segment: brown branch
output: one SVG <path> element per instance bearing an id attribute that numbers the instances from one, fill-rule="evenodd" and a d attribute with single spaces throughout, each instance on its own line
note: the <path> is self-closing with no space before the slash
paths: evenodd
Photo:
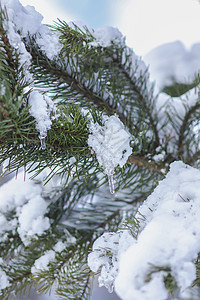
<path id="1" fill-rule="evenodd" d="M 135 155 L 131 155 L 128 160 L 130 163 L 149 170 L 159 174 L 163 176 L 164 176 L 165 172 L 162 171 L 164 168 L 167 172 L 165 165 L 162 163 L 158 163 L 152 160 L 150 162 L 149 159 L 145 157 Z"/>
<path id="2" fill-rule="evenodd" d="M 115 113 L 119 116 L 120 120 L 125 124 L 127 124 L 127 120 L 125 116 L 121 113 L 119 113 L 117 109 L 112 106 L 104 99 L 96 93 L 91 89 L 86 87 L 80 80 L 73 77 L 66 73 L 57 66 L 50 65 L 47 61 L 43 60 L 42 61 L 38 59 L 33 52 L 29 49 L 27 45 L 26 44 L 27 49 L 30 53 L 35 61 L 39 67 L 45 68 L 46 71 L 59 79 L 60 79 L 65 83 L 72 89 L 76 91 L 85 98 L 89 100 L 92 104 L 94 104 L 101 110 L 106 110 L 109 115 L 113 115 Z"/>
<path id="3" fill-rule="evenodd" d="M 92 237 L 95 230 L 99 228 L 104 228 L 110 221 L 120 215 L 121 210 L 119 209 L 117 210 L 109 216 L 107 218 L 104 222 L 100 223 L 99 225 L 84 236 L 70 249 L 67 255 L 60 265 L 57 264 L 57 269 L 60 270 L 76 251 L 78 245 L 82 243 L 86 240 L 91 240 Z M 31 271 L 29 271 L 18 277 L 9 282 L 12 284 L 14 284 L 20 281 L 22 281 L 28 277 L 29 277 L 32 275 Z M 133 200 L 132 200 L 130 204 L 134 204 L 133 205 L 139 202 L 143 202 L 150 194 L 151 193 L 146 193 L 141 196 Z"/>
<path id="4" fill-rule="evenodd" d="M 0 101 L 0 112 L 3 117 L 4 120 L 10 120 L 11 122 L 11 119 L 10 119 L 8 111 L 4 109 L 4 106 L 1 100 Z"/>
<path id="5" fill-rule="evenodd" d="M 133 80 L 130 75 L 125 69 L 122 64 L 121 64 L 117 58 L 115 58 L 111 55 L 113 62 L 116 63 L 123 74 L 130 83 L 130 84 L 137 95 L 138 97 L 138 99 L 142 104 L 146 111 L 153 129 L 155 136 L 155 149 L 159 144 L 159 137 L 156 125 L 155 126 L 155 122 L 149 110 L 148 105 L 146 102 L 145 98 L 142 94 L 138 87 Z"/>
<path id="6" fill-rule="evenodd" d="M 195 163 L 200 157 L 200 151 L 197 151 L 194 155 L 186 160 L 185 163 L 191 165 L 192 167 Z"/>
<path id="7" fill-rule="evenodd" d="M 180 128 L 179 134 L 178 147 L 178 154 L 179 158 L 182 156 L 183 152 L 184 144 L 185 132 L 187 128 L 188 122 L 191 117 L 192 114 L 195 113 L 196 110 L 200 108 L 200 103 L 198 102 L 193 106 L 191 107 L 185 115 L 184 120 L 183 118 L 183 122 Z M 198 100 L 200 100 L 199 98 Z"/>
<path id="8" fill-rule="evenodd" d="M 3 47 L 5 51 L 7 57 L 6 61 L 8 65 L 10 68 L 11 73 L 14 79 L 16 78 L 16 73 L 15 71 L 16 67 L 16 63 L 13 57 L 12 52 L 12 48 L 11 46 L 8 38 L 6 32 L 3 27 L 3 15 L 7 20 L 7 18 L 6 14 L 1 11 L 0 14 L 1 12 L 0 20 L 1 24 L 0 31 L 0 35 L 3 43 Z"/>

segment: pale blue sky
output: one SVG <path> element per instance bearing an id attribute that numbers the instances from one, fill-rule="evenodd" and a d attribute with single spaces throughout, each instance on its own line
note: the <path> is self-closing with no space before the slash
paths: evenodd
<path id="1" fill-rule="evenodd" d="M 73 15 L 77 20 L 80 20 L 89 26 L 93 28 L 94 28 L 111 25 L 114 23 L 116 15 L 115 13 L 116 9 L 116 4 L 119 0 L 57 0 L 57 5 L 62 5 L 63 9 L 65 9 L 68 13 L 69 14 Z"/>
<path id="2" fill-rule="evenodd" d="M 178 40 L 182 41 L 188 49 L 193 44 L 200 41 L 199 29 L 200 27 L 200 5 L 198 0 L 20 0 L 23 5 L 33 5 L 44 17 L 44 23 L 50 23 L 58 18 L 62 20 L 71 21 L 81 21 L 88 26 L 93 28 L 109 26 L 118 27 L 121 32 L 127 37 L 127 44 L 135 50 L 136 54 L 143 56 L 155 47 L 162 44 Z"/>

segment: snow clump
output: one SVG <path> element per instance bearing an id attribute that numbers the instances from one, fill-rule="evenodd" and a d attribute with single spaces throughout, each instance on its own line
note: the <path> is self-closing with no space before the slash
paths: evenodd
<path id="1" fill-rule="evenodd" d="M 8 277 L 4 271 L 0 268 L 0 290 L 2 290 L 9 286 L 10 286 L 9 280 Z"/>
<path id="2" fill-rule="evenodd" d="M 39 137 L 41 140 L 46 138 L 45 137 L 47 136 L 47 132 L 51 127 L 52 122 L 50 116 L 52 111 L 55 115 L 56 113 L 56 108 L 53 102 L 47 95 L 43 95 L 37 91 L 33 91 L 30 93 L 29 100 L 30 109 L 29 111 L 30 115 L 34 117 L 36 120 L 36 128 L 39 132 L 40 133 Z"/>
<path id="3" fill-rule="evenodd" d="M 41 257 L 37 259 L 31 269 L 32 274 L 34 274 L 42 270 L 48 269 L 49 264 L 54 261 L 56 257 L 56 253 L 60 253 L 65 249 L 71 244 L 74 244 L 76 241 L 76 239 L 68 232 L 67 231 L 66 242 L 58 241 L 53 248 L 53 250 L 47 250 Z"/>
<path id="4" fill-rule="evenodd" d="M 30 36 L 36 35 L 36 42 L 40 47 L 42 51 L 46 54 L 49 59 L 53 59 L 57 57 L 62 48 L 62 46 L 59 40 L 59 34 L 51 29 L 46 25 L 42 24 L 43 16 L 38 12 L 37 12 L 33 6 L 28 5 L 25 7 L 17 0 L 1 0 L 1 4 L 2 8 L 6 10 L 8 18 L 4 20 L 4 28 L 6 32 L 10 45 L 19 53 L 19 60 L 20 64 L 23 68 L 26 78 L 28 81 L 32 82 L 33 80 L 31 73 L 29 72 L 29 68 L 31 64 L 31 55 L 26 49 L 23 39 L 24 38 L 28 40 Z"/>
<path id="5" fill-rule="evenodd" d="M 124 166 L 132 152 L 132 150 L 130 146 L 130 142 L 131 136 L 120 120 L 117 115 L 115 115 L 108 117 L 104 116 L 103 120 L 105 124 L 102 126 L 97 123 L 91 122 L 90 127 L 90 132 L 88 140 L 88 144 L 92 149 L 95 153 L 100 166 L 102 166 L 104 170 L 105 174 L 109 175 L 113 173 L 115 168 L 119 165 L 121 168 Z"/>
<path id="6" fill-rule="evenodd" d="M 195 262 L 200 251 L 200 228 L 199 224 L 200 216 L 200 171 L 187 165 L 179 161 L 171 164 L 170 170 L 165 179 L 159 183 L 158 187 L 154 191 L 140 207 L 135 217 L 140 221 L 139 233 L 135 239 L 128 230 L 122 230 L 116 233 L 105 234 L 96 241 L 93 246 L 93 251 L 88 258 L 88 263 L 91 269 L 95 272 L 100 270 L 100 284 L 109 287 L 113 285 L 116 293 L 124 300 L 162 300 L 168 298 L 168 292 L 165 286 L 164 280 L 167 276 L 166 267 L 168 268 L 176 283 L 179 296 L 183 296 L 196 278 L 196 273 Z M 105 250 L 110 248 L 110 252 Z"/>
<path id="7" fill-rule="evenodd" d="M 6 31 L 8 39 L 10 44 L 19 54 L 19 61 L 25 72 L 25 75 L 28 81 L 32 81 L 32 76 L 28 70 L 31 64 L 31 56 L 26 49 L 24 43 L 22 39 L 28 37 L 28 33 L 32 35 L 36 33 L 39 29 L 41 22 L 43 18 L 41 14 L 36 11 L 34 7 L 30 6 L 23 7 L 21 3 L 17 0 L 1 0 L 1 4 L 2 8 L 6 10 L 8 18 L 5 18 L 4 23 L 4 28 Z"/>
<path id="8" fill-rule="evenodd" d="M 112 46 L 112 44 L 121 45 L 125 44 L 125 39 L 120 31 L 116 28 L 115 28 L 108 26 L 109 27 L 99 28 L 93 31 L 93 33 L 92 33 L 95 39 L 95 40 L 90 43 L 91 46 L 98 47 L 96 46 L 107 47 Z"/>
<path id="9" fill-rule="evenodd" d="M 197 43 L 192 46 L 190 50 L 186 49 L 183 43 L 179 41 L 168 43 L 157 47 L 150 51 L 144 58 L 145 63 L 150 66 L 150 77 L 153 82 L 155 79 L 158 89 L 158 90 L 162 90 L 165 86 L 169 86 L 176 82 L 181 83 L 192 83 L 194 79 L 194 74 L 198 74 L 200 70 L 200 43 Z"/>
<path id="10" fill-rule="evenodd" d="M 42 189 L 41 185 L 33 183 L 35 182 L 27 178 L 24 182 L 24 176 L 23 172 L 18 174 L 17 180 L 14 178 L 0 187 L 0 241 L 4 241 L 8 238 L 7 233 L 9 230 L 14 232 L 17 230 L 20 237 L 22 241 L 25 245 L 28 245 L 31 239 L 35 237 L 44 233 L 44 231 L 48 230 L 50 226 L 50 222 L 49 218 L 44 215 L 47 211 L 47 204 L 41 195 L 42 193 Z M 10 212 L 15 212 L 15 217 L 9 221 L 6 216 Z"/>
<path id="11" fill-rule="evenodd" d="M 37 195 L 29 200 L 22 208 L 17 208 L 18 216 L 19 226 L 17 230 L 23 243 L 26 245 L 28 244 L 32 237 L 43 234 L 43 232 L 49 229 L 50 225 L 49 218 L 44 216 L 47 210 L 47 204 L 43 198 L 39 195 Z"/>

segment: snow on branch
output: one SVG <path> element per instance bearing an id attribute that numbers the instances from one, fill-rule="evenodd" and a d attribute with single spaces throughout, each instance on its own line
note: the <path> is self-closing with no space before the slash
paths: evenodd
<path id="1" fill-rule="evenodd" d="M 109 182 L 111 190 L 111 193 L 114 193 L 114 189 L 112 186 L 112 176 L 114 173 L 115 168 L 119 165 L 121 168 L 124 166 L 132 152 L 132 150 L 129 143 L 130 143 L 131 136 L 129 132 L 125 128 L 123 124 L 116 115 L 109 117 L 104 117 L 104 126 L 101 126 L 97 123 L 91 122 L 90 129 L 91 134 L 89 136 L 88 140 L 88 144 L 92 149 L 95 153 L 100 166 L 102 166 L 106 175 L 108 175 Z"/>
<path id="2" fill-rule="evenodd" d="M 182 296 L 192 284 L 196 277 L 195 261 L 200 251 L 200 229 L 199 225 L 200 215 L 200 194 L 199 190 L 200 178 L 200 171 L 179 161 L 171 164 L 170 171 L 165 178 L 141 206 L 138 211 L 135 218 L 139 220 L 139 230 L 137 236 L 131 234 L 131 231 L 123 230 L 116 233 L 106 233 L 98 239 L 93 246 L 93 252 L 89 254 L 88 261 L 90 267 L 92 271 L 96 272 L 101 268 L 100 281 L 100 285 L 104 285 L 111 290 L 113 286 L 120 297 L 125 300 L 156 300 L 168 299 L 168 291 L 166 283 L 167 278 L 173 281 L 173 288 Z M 130 222 L 129 227 L 132 225 L 134 227 L 135 222 Z"/>
<path id="3" fill-rule="evenodd" d="M 44 215 L 47 211 L 47 204 L 41 195 L 42 193 L 42 187 L 39 185 L 34 183 L 34 181 L 28 180 L 24 181 L 24 175 L 22 171 L 18 176 L 17 180 L 14 178 L 0 187 L 0 242 L 7 239 L 7 232 L 10 230 L 14 232 L 17 230 L 21 240 L 25 244 L 23 245 L 28 245 L 31 239 L 35 237 L 44 233 L 50 226 L 50 222 L 49 218 Z M 10 212 L 15 212 L 15 218 L 10 220 L 5 217 Z"/>
<path id="4" fill-rule="evenodd" d="M 56 108 L 53 102 L 48 96 L 44 95 L 43 95 L 37 91 L 33 91 L 30 93 L 29 100 L 30 109 L 29 111 L 31 116 L 33 116 L 36 120 L 36 128 L 39 132 L 39 137 L 41 141 L 41 146 L 44 150 L 45 148 L 45 139 L 47 135 L 47 131 L 51 128 L 52 123 L 51 118 L 51 113 L 57 114 L 56 113 Z"/>

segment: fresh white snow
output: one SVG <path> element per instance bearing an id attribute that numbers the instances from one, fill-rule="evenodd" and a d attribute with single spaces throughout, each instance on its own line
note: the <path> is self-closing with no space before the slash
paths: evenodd
<path id="1" fill-rule="evenodd" d="M 125 300 L 160 300 L 167 299 L 167 293 L 163 281 L 163 277 L 167 274 L 163 271 L 153 273 L 150 281 L 146 281 L 148 275 L 156 266 L 161 267 L 169 266 L 174 277 L 182 294 L 189 288 L 196 277 L 196 271 L 194 263 L 200 251 L 200 228 L 199 224 L 200 216 L 200 171 L 179 161 L 171 164 L 170 171 L 165 178 L 141 206 L 136 214 L 136 218 L 140 219 L 140 230 L 136 240 L 127 230 L 114 233 L 105 234 L 94 243 L 93 252 L 89 255 L 88 262 L 91 269 L 95 272 L 99 269 L 101 270 L 100 279 L 100 283 L 107 287 L 114 286 L 115 290 L 120 297 Z M 109 249 L 111 254 L 107 254 Z M 126 239 L 122 238 L 125 234 Z"/>
<path id="2" fill-rule="evenodd" d="M 115 290 L 123 300 L 160 300 L 167 299 L 167 293 L 163 281 L 165 271 L 153 273 L 150 281 L 146 282 L 147 276 L 155 266 L 164 267 L 169 266 L 182 294 L 189 288 L 196 276 L 194 262 L 200 250 L 200 193 L 199 189 L 200 179 L 200 171 L 180 162 L 174 162 L 171 166 L 169 173 L 139 209 L 136 217 L 140 218 L 140 228 L 137 238 L 134 238 L 128 230 L 121 230 L 116 233 L 106 233 L 96 240 L 93 246 L 93 251 L 89 254 L 88 263 L 92 271 L 96 272 L 100 270 L 99 284 L 107 287 L 109 291 Z M 42 197 L 42 189 L 40 185 L 35 185 L 33 181 L 28 180 L 24 181 L 23 174 L 19 173 L 17 180 L 13 179 L 0 188 L 0 238 L 3 242 L 7 237 L 6 230 L 17 230 L 24 245 L 28 244 L 32 238 L 42 234 L 50 228 L 50 221 L 45 215 L 48 205 Z M 43 18 L 32 6 L 23 7 L 18 0 L 0 0 L 2 7 L 6 7 L 9 19 L 4 21 L 4 26 L 11 46 L 20 53 L 19 62 L 24 69 L 27 80 L 32 81 L 32 76 L 29 69 L 31 62 L 31 55 L 27 52 L 23 39 L 36 34 L 36 41 L 42 50 L 50 60 L 55 60 L 59 54 L 62 47 L 59 41 L 59 34 L 51 30 L 41 23 Z M 123 167 L 132 152 L 130 145 L 131 136 L 118 117 L 116 115 L 103 118 L 104 126 L 91 122 L 88 144 L 95 153 L 100 166 L 109 177 L 110 185 L 113 186 L 113 175 L 116 167 Z M 146 56 L 145 61 L 150 64 L 151 79 L 156 79 L 158 90 L 176 81 L 181 82 L 191 82 L 195 73 L 200 70 L 200 44 L 196 44 L 188 52 L 180 42 L 175 42 L 170 44 L 159 47 Z M 51 113 L 56 111 L 54 105 L 50 98 L 33 89 L 29 96 L 30 113 L 36 120 L 36 125 L 43 149 L 45 146 L 44 141 L 48 131 L 51 127 Z M 112 45 L 124 45 L 125 40 L 119 30 L 111 27 L 95 29 L 92 33 L 96 39 L 90 45 L 96 47 L 108 47 Z M 162 93 L 158 99 L 158 109 L 167 102 L 173 105 L 179 116 L 183 118 L 185 113 L 185 104 L 192 106 L 198 98 L 193 89 L 186 94 L 184 99 L 172 99 Z M 59 241 L 52 250 L 46 251 L 43 256 L 38 259 L 32 269 L 33 274 L 39 270 L 47 268 L 49 263 L 55 259 L 56 252 L 61 252 L 67 244 Z M 133 69 L 130 77 L 139 76 L 146 68 L 143 61 L 137 57 L 131 49 L 127 50 L 131 53 Z M 0 267 L 0 290 L 9 285 L 9 281 L 4 271 Z M 7 220 L 6 213 L 13 210 L 17 213 L 12 220 Z M 173 125 L 166 125 L 166 135 L 171 134 Z M 159 161 L 165 153 L 161 152 L 153 158 Z M 0 91 L 1 96 L 5 93 L 5 89 L 1 84 Z M 126 56 L 124 51 L 122 64 L 126 65 Z M 160 110 L 160 116 L 164 115 L 166 107 Z M 30 83 L 34 88 L 34 82 Z M 69 241 L 74 242 L 73 237 Z M 150 83 L 147 90 L 151 87 Z"/>
<path id="3" fill-rule="evenodd" d="M 35 182 L 28 179 L 24 180 L 24 176 L 23 172 L 18 174 L 17 179 L 15 178 L 4 184 L 0 188 L 0 240 L 4 240 L 7 238 L 6 231 L 11 230 L 15 231 L 17 229 L 18 232 L 23 243 L 26 245 L 30 242 L 30 239 L 42 234 L 50 227 L 50 222 L 48 218 L 43 215 L 47 212 L 47 202 L 41 197 L 43 189 L 41 185 L 33 183 Z M 15 211 L 15 216 L 13 219 L 9 220 L 4 216 L 11 211 Z"/>
<path id="4" fill-rule="evenodd" d="M 120 45 L 124 45 L 125 43 L 125 38 L 119 30 L 118 28 L 114 28 L 109 26 L 101 28 L 98 28 L 92 32 L 93 35 L 95 39 L 94 41 L 90 43 L 91 46 L 95 46 L 95 47 L 99 46 L 104 47 L 108 47 L 112 45 L 113 44 Z"/>
<path id="5" fill-rule="evenodd" d="M 44 25 L 42 25 L 37 35 L 36 40 L 37 43 L 40 48 L 46 55 L 50 60 L 53 60 L 57 58 L 62 48 L 62 45 L 59 40 L 59 36 L 60 36 L 58 32 L 52 30 L 48 27 Z"/>
<path id="6" fill-rule="evenodd" d="M 49 263 L 54 261 L 56 256 L 56 253 L 58 253 L 62 252 L 65 248 L 71 244 L 75 243 L 76 239 L 73 237 L 68 233 L 67 234 L 67 238 L 65 242 L 59 241 L 56 243 L 52 250 L 47 250 L 41 257 L 36 260 L 32 268 L 31 267 L 31 272 L 34 274 L 40 271 L 41 270 L 48 269 Z"/>
<path id="7" fill-rule="evenodd" d="M 44 139 L 45 139 L 47 135 L 47 131 L 51 128 L 52 121 L 51 120 L 51 112 L 56 113 L 56 106 L 55 108 L 53 101 L 46 95 L 42 95 L 40 92 L 32 90 L 30 94 L 29 99 L 30 110 L 29 111 L 31 116 L 33 116 L 36 120 L 36 128 L 39 132 L 39 137 L 41 140 L 41 146 L 42 144 L 45 149 L 44 143 Z"/>
<path id="8" fill-rule="evenodd" d="M 19 225 L 17 229 L 18 232 L 23 243 L 26 245 L 30 242 L 31 238 L 33 238 L 44 233 L 45 231 L 49 229 L 50 225 L 49 218 L 48 218 L 43 215 L 47 212 L 47 207 L 48 203 L 39 195 L 35 195 L 37 196 L 31 198 L 28 202 L 21 207 L 17 208 L 17 212 Z"/>
<path id="9" fill-rule="evenodd" d="M 0 292 L 3 288 L 4 289 L 10 285 L 8 276 L 7 276 L 5 272 L 0 268 Z M 0 257 L 0 263 L 2 263 L 2 259 Z"/>
<path id="10" fill-rule="evenodd" d="M 8 16 L 8 20 L 4 19 L 4 27 L 7 32 L 7 34 L 10 44 L 18 51 L 19 55 L 19 59 L 20 63 L 24 70 L 26 77 L 28 81 L 32 81 L 32 76 L 29 71 L 29 68 L 31 64 L 31 55 L 27 51 L 24 43 L 22 39 L 23 38 L 28 36 L 28 33 L 32 34 L 32 35 L 36 33 L 40 26 L 43 18 L 32 6 L 27 6 L 25 9 L 18 0 L 1 0 L 1 4 L 2 8 L 5 8 Z"/>

